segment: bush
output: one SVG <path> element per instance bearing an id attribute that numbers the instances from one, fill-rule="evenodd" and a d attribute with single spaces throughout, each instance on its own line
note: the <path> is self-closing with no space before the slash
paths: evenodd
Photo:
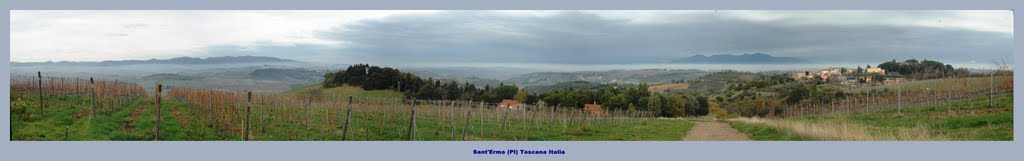
<path id="1" fill-rule="evenodd" d="M 719 103 L 716 101 L 708 101 L 709 107 L 709 111 L 710 111 L 709 115 L 717 119 L 725 119 L 736 118 L 737 116 L 738 115 L 727 113 L 729 112 L 719 107 Z"/>
<path id="2" fill-rule="evenodd" d="M 11 114 L 13 118 L 15 114 L 16 116 L 17 114 L 17 118 L 23 121 L 32 121 L 31 119 L 32 113 L 29 112 L 30 104 L 29 102 L 22 99 L 23 98 L 18 98 L 16 99 L 11 101 Z"/>

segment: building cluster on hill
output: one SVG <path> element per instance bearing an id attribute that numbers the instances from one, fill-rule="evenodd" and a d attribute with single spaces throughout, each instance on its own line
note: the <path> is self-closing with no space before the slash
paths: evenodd
<path id="1" fill-rule="evenodd" d="M 815 71 L 796 71 L 789 73 L 790 77 L 796 80 L 803 81 L 819 81 L 829 83 L 833 83 L 848 84 L 852 85 L 857 84 L 863 85 L 864 84 L 888 84 L 901 82 L 906 79 L 896 73 L 887 72 L 886 69 L 878 67 L 872 67 L 868 66 L 867 68 L 848 69 L 844 67 L 833 67 L 822 69 Z"/>

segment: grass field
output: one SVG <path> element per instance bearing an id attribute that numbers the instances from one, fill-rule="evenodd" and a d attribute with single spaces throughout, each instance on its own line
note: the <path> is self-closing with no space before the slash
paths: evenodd
<path id="1" fill-rule="evenodd" d="M 742 118 L 729 121 L 733 127 L 751 136 L 756 140 L 960 140 L 983 141 L 1013 141 L 1013 116 L 1012 93 L 1004 93 L 996 96 L 995 106 L 989 106 L 989 99 L 986 97 L 954 102 L 952 108 L 946 104 L 924 104 L 908 107 L 899 112 L 892 110 L 877 111 L 866 113 L 803 116 L 780 119 Z"/>
<path id="2" fill-rule="evenodd" d="M 667 84 L 663 84 L 651 85 L 648 89 L 649 91 L 657 93 L 666 93 L 666 91 L 673 90 L 671 91 L 685 90 L 689 88 L 689 83 L 665 83 Z"/>
<path id="3" fill-rule="evenodd" d="M 764 125 L 749 123 L 742 122 L 738 121 L 729 121 L 728 123 L 734 128 L 746 134 L 751 137 L 751 139 L 758 141 L 794 141 L 815 140 L 812 138 L 802 136 L 788 129 L 778 129 L 774 128 Z"/>

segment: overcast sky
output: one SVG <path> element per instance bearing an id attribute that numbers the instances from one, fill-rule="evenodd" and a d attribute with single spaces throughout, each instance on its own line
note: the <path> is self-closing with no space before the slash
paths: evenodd
<path id="1" fill-rule="evenodd" d="M 658 63 L 695 55 L 759 53 L 802 58 L 820 62 L 875 62 L 894 59 L 918 58 L 954 62 L 990 62 L 997 59 L 1012 60 L 1013 24 L 1012 11 L 991 11 L 11 11 L 11 61 L 26 62 L 53 61 L 87 61 L 166 58 L 185 56 L 199 57 L 251 55 L 276 57 L 322 63 L 381 63 L 385 64 L 420 63 L 540 63 L 563 64 L 623 64 Z"/>

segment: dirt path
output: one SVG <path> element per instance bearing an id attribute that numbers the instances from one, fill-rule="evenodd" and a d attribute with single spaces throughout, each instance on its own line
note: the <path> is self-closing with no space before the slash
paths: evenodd
<path id="1" fill-rule="evenodd" d="M 185 117 L 183 112 L 179 110 L 177 106 L 169 105 L 170 110 L 173 115 L 175 118 L 182 126 L 186 128 L 186 130 L 189 129 L 190 125 L 189 119 Z"/>
<path id="2" fill-rule="evenodd" d="M 683 138 L 684 141 L 747 141 L 751 140 L 748 136 L 744 134 L 733 128 L 728 124 L 720 122 L 696 122 L 696 123 L 690 133 L 690 134 Z"/>
<path id="3" fill-rule="evenodd" d="M 81 110 L 77 112 L 72 116 L 71 121 L 73 122 L 79 119 L 87 116 L 92 113 L 94 108 L 88 108 Z"/>
<path id="4" fill-rule="evenodd" d="M 132 109 L 131 113 L 125 118 L 125 122 L 122 127 L 122 131 L 123 130 L 127 132 L 131 131 L 135 124 L 142 111 L 146 109 L 146 105 L 138 105 L 136 108 Z"/>

